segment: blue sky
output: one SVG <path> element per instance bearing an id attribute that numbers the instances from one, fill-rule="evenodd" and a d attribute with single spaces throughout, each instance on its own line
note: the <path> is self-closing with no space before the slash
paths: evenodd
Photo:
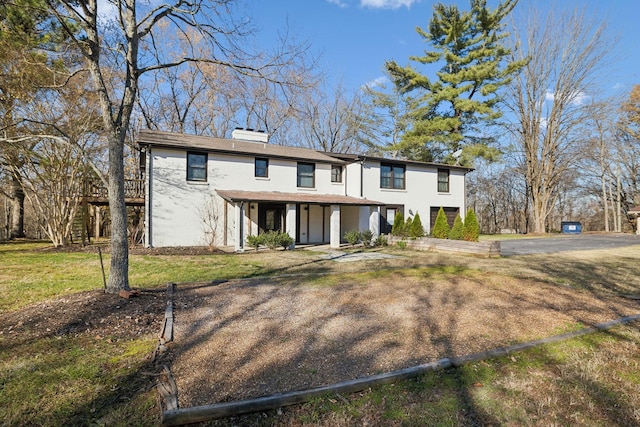
<path id="1" fill-rule="evenodd" d="M 355 89 L 383 76 L 383 65 L 386 60 L 394 59 L 401 65 L 407 64 L 409 56 L 422 54 L 427 46 L 415 30 L 417 26 L 427 28 L 436 1 L 432 0 L 255 0 L 250 3 L 255 24 L 262 28 L 262 35 L 268 40 L 277 29 L 282 29 L 288 24 L 291 33 L 299 39 L 308 40 L 316 53 L 322 52 L 321 64 L 333 83 L 343 79 L 347 89 Z M 607 20 L 612 36 L 619 37 L 619 42 L 613 48 L 618 59 L 607 73 L 607 81 L 602 82 L 602 86 L 610 96 L 613 92 L 628 94 L 634 84 L 640 84 L 640 0 L 520 0 L 515 12 L 527 9 L 532 4 L 544 10 L 554 7 L 586 7 L 588 11 Z M 456 3 L 461 10 L 469 9 L 469 0 L 442 0 L 444 4 Z M 488 5 L 493 8 L 498 4 L 498 0 L 487 0 Z"/>

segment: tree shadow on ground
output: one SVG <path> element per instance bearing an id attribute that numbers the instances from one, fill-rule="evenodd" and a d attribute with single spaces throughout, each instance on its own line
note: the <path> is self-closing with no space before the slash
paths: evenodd
<path id="1" fill-rule="evenodd" d="M 374 278 L 356 283 L 353 275 L 344 283 L 335 283 L 330 276 L 320 281 L 311 279 L 311 286 L 294 276 L 281 278 L 262 278 L 218 284 L 214 287 L 183 288 L 177 292 L 175 362 L 172 368 L 178 384 L 180 405 L 186 407 L 238 400 L 315 387 L 407 367 L 440 359 L 472 353 L 555 334 L 570 324 L 595 324 L 597 316 L 608 318 L 622 312 L 597 299 L 577 298 L 575 291 L 565 287 L 531 281 L 523 284 L 515 279 L 502 283 L 494 282 L 494 277 L 460 267 L 426 270 L 423 275 L 401 271 L 383 275 L 385 280 L 377 284 Z M 485 409 L 477 405 L 464 371 L 453 370 L 457 404 L 464 422 L 457 425 L 485 425 L 498 423 Z M 554 320 L 540 329 L 529 330 L 543 312 Z M 486 329 L 478 331 L 473 330 L 473 324 L 484 324 Z M 411 286 L 401 286 L 402 282 L 412 282 Z M 403 306 L 406 301 L 411 301 L 410 307 Z M 199 375 L 189 375 L 195 369 Z"/>

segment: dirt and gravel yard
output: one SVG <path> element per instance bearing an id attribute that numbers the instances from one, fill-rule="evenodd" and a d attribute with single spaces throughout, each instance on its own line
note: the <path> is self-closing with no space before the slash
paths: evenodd
<path id="1" fill-rule="evenodd" d="M 611 291 L 620 280 L 619 275 L 637 274 L 626 267 L 615 269 L 616 258 L 596 252 L 587 260 L 585 255 L 493 260 L 473 257 L 429 254 L 412 254 L 410 260 L 360 262 L 335 268 L 327 264 L 323 271 L 333 270 L 331 274 L 311 276 L 290 274 L 279 278 L 259 278 L 207 284 L 178 285 L 175 299 L 175 339 L 171 369 L 177 383 L 179 404 L 183 408 L 255 397 L 309 388 L 403 368 L 447 357 L 472 353 L 549 336 L 640 312 L 639 301 L 621 297 Z M 572 279 L 583 282 L 580 291 L 567 285 Z"/>

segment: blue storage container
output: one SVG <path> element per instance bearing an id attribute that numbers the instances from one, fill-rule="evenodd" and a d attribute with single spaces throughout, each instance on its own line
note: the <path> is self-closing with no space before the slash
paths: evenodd
<path id="1" fill-rule="evenodd" d="M 561 223 L 561 227 L 562 233 L 567 234 L 580 234 L 582 230 L 582 226 L 580 222 L 574 221 L 562 221 Z"/>

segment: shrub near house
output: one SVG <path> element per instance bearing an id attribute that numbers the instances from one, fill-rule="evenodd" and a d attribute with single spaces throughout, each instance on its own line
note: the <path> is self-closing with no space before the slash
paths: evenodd
<path id="1" fill-rule="evenodd" d="M 443 208 L 441 207 L 438 212 L 434 226 L 432 232 L 432 236 L 436 238 L 444 239 L 448 238 L 450 228 Z"/>
<path id="2" fill-rule="evenodd" d="M 462 220 L 459 214 L 457 214 L 455 218 L 453 226 L 450 231 L 448 236 L 450 240 L 463 240 L 464 236 L 464 225 Z"/>

